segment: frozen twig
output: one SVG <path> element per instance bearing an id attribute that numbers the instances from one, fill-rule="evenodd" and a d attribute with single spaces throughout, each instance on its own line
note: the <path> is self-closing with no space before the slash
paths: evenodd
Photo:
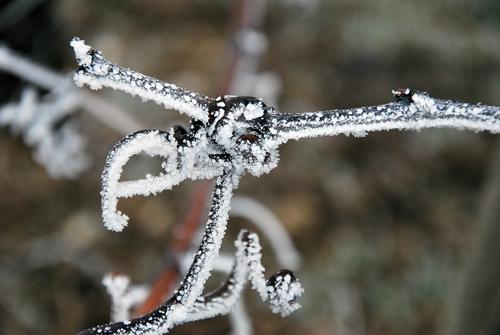
<path id="1" fill-rule="evenodd" d="M 500 133 L 500 108 L 478 104 L 470 104 L 438 99 L 432 97 L 426 93 L 407 89 L 400 89 L 393 92 L 396 101 L 382 105 L 341 110 L 291 114 L 276 114 L 272 116 L 278 136 L 282 142 L 292 139 L 298 139 L 307 137 L 330 136 L 341 134 L 359 136 L 365 136 L 368 132 L 388 130 L 414 130 L 443 127 Z"/>
<path id="2" fill-rule="evenodd" d="M 260 246 L 256 235 L 244 231 L 238 238 L 236 263 L 227 283 L 216 293 L 201 298 L 204 287 L 217 258 L 227 222 L 231 195 L 244 174 L 259 176 L 278 166 L 278 146 L 291 139 L 335 135 L 340 133 L 362 135 L 370 131 L 396 129 L 414 129 L 444 127 L 500 132 L 500 108 L 438 100 L 424 93 L 403 89 L 394 92 L 395 102 L 379 106 L 347 110 L 294 114 L 281 114 L 258 99 L 249 97 L 221 96 L 211 99 L 117 66 L 104 59 L 100 52 L 93 50 L 78 39 L 72 41 L 80 66 L 74 78 L 77 82 L 95 87 L 108 86 L 158 102 L 169 108 L 175 108 L 193 117 L 188 131 L 178 126 L 168 131 L 146 130 L 128 136 L 109 153 L 103 176 L 102 202 L 104 223 L 113 230 L 122 230 L 128 218 L 117 210 L 117 200 L 121 197 L 152 194 L 168 189 L 186 179 L 198 179 L 217 178 L 204 235 L 190 267 L 179 288 L 169 300 L 150 314 L 131 320 L 92 328 L 82 334 L 161 334 L 177 324 L 225 313 L 236 300 L 246 275 L 261 298 L 270 303 L 273 311 L 284 316 L 298 308 L 296 298 L 302 294 L 302 289 L 291 272 L 284 270 L 266 282 L 263 278 L 263 268 L 260 262 Z M 130 157 L 141 152 L 165 158 L 163 174 L 134 181 L 120 181 L 122 170 Z"/>
<path id="3" fill-rule="evenodd" d="M 73 39 L 71 45 L 74 49 L 80 68 L 74 75 L 75 83 L 79 86 L 87 85 L 93 89 L 99 89 L 103 87 L 109 87 L 126 92 L 134 96 L 137 95 L 146 101 L 150 100 L 169 109 L 175 109 L 193 118 L 207 122 L 208 111 L 207 97 L 186 90 L 175 85 L 166 83 L 131 70 L 116 65 L 104 59 L 98 51 L 91 51 L 89 47 L 85 45 L 84 41 L 77 39 Z"/>

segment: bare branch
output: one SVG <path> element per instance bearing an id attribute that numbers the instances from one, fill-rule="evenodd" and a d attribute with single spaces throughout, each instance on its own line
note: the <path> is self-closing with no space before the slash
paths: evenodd
<path id="1" fill-rule="evenodd" d="M 104 335 L 117 334 L 131 334 L 138 335 L 161 334 L 166 332 L 175 325 L 182 324 L 187 320 L 190 309 L 202 293 L 205 283 L 209 276 L 213 263 L 219 252 L 226 226 L 234 183 L 235 176 L 229 172 L 217 178 L 205 231 L 200 245 L 189 270 L 179 288 L 170 299 L 153 312 L 132 320 L 94 327 L 80 333 L 81 335 L 100 334 Z"/>

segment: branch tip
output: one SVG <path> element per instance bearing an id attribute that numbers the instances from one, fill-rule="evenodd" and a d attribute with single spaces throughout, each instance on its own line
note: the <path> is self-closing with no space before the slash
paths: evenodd
<path id="1" fill-rule="evenodd" d="M 92 61 L 91 53 L 92 49 L 90 46 L 85 44 L 85 41 L 77 37 L 75 37 L 71 40 L 70 45 L 73 49 L 79 65 L 81 66 L 90 65 Z"/>

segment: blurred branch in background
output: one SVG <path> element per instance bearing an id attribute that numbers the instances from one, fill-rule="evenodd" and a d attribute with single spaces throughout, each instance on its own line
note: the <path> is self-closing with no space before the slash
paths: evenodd
<path id="1" fill-rule="evenodd" d="M 143 128 L 143 126 L 117 107 L 92 93 L 82 91 L 77 89 L 69 76 L 60 74 L 45 67 L 28 60 L 3 44 L 0 48 L 0 69 L 32 84 L 39 87 L 39 91 L 31 87 L 24 90 L 18 103 L 10 103 L 0 108 L 0 126 L 9 127 L 14 135 L 22 134 L 24 140 L 27 145 L 34 147 L 33 155 L 36 161 L 45 167 L 49 175 L 54 178 L 76 178 L 90 166 L 90 159 L 84 152 L 85 140 L 76 130 L 75 124 L 70 122 L 70 118 L 80 109 L 87 112 L 100 122 L 121 135 Z M 40 88 L 50 92 L 38 98 Z"/>
<path id="2" fill-rule="evenodd" d="M 500 264 L 498 260 L 500 253 L 500 244 L 498 240 L 500 232 L 500 141 L 497 140 L 493 156 L 493 160 L 483 186 L 483 193 L 479 202 L 479 213 L 477 221 L 479 232 L 465 259 L 465 267 L 457 282 L 456 295 L 451 297 L 449 304 L 449 321 L 445 335 L 460 335 L 477 334 L 492 335 L 500 333 Z"/>

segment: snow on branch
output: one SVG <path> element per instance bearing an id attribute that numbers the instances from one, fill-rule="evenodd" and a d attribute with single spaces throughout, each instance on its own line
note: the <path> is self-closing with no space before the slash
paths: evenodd
<path id="1" fill-rule="evenodd" d="M 246 281 L 250 281 L 253 289 L 256 290 L 262 301 L 269 303 L 273 312 L 286 316 L 301 307 L 296 300 L 303 292 L 302 287 L 291 271 L 283 270 L 266 280 L 264 276 L 264 268 L 261 262 L 261 248 L 258 236 L 254 233 L 247 230 L 242 230 L 239 235 L 235 243 L 237 250 L 235 257 L 235 263 L 231 272 L 226 282 L 217 290 L 197 300 L 190 314 L 193 314 L 194 319 L 209 318 L 219 315 L 228 314 L 234 306 L 240 296 Z"/>
<path id="2" fill-rule="evenodd" d="M 219 289 L 209 294 L 197 299 L 184 322 L 192 321 L 222 315 L 229 314 L 234 335 L 247 335 L 252 333 L 252 328 L 244 307 L 242 292 L 245 284 L 249 279 L 251 270 L 253 280 L 252 285 L 259 288 L 259 292 L 268 292 L 262 296 L 264 300 L 268 300 L 271 291 L 275 290 L 274 286 L 269 286 L 263 275 L 263 268 L 260 264 L 261 260 L 261 248 L 257 234 L 242 229 L 235 243 L 237 251 L 234 257 L 228 255 L 219 254 L 211 270 L 229 274 L 228 279 Z M 230 216 L 242 216 L 250 221 L 260 228 L 273 247 L 274 252 L 278 259 L 279 266 L 295 270 L 300 260 L 298 252 L 277 218 L 266 208 L 253 199 L 239 196 L 233 199 Z M 103 280 L 111 299 L 111 322 L 129 320 L 133 307 L 143 303 L 150 292 L 144 285 L 130 285 L 130 279 L 123 275 L 107 274 Z M 271 304 L 276 311 L 295 309 L 299 307 L 298 303 L 294 300 Z M 188 272 L 191 259 L 198 250 L 194 250 L 181 257 L 178 262 L 184 273 Z M 297 295 L 302 292 L 296 278 L 292 274 L 282 280 L 290 279 L 290 289 L 297 290 Z M 260 289 L 264 284 L 268 288 L 264 290 Z M 285 304 L 285 308 L 279 306 Z M 248 203 L 248 208 L 244 205 Z M 266 228 L 271 225 L 271 229 Z"/>
<path id="3" fill-rule="evenodd" d="M 170 299 L 157 310 L 140 318 L 93 328 L 81 334 L 160 334 L 167 331 L 173 326 L 187 322 L 229 313 L 239 297 L 247 279 L 249 279 L 263 301 L 268 301 L 274 312 L 286 316 L 301 306 L 295 301 L 302 293 L 301 286 L 290 271 L 283 271 L 272 277 L 267 282 L 264 278 L 264 269 L 261 263 L 261 249 L 257 235 L 243 230 L 236 243 L 237 251 L 235 264 L 227 281 L 219 290 L 200 298 L 214 262 L 219 252 L 229 213 L 229 205 L 234 185 L 234 176 L 229 173 L 217 178 L 208 220 L 202 240 L 189 269 L 179 288 Z M 122 301 L 122 293 L 118 294 L 114 291 L 115 301 Z M 126 309 L 120 304 L 114 303 L 120 308 L 115 307 L 119 312 Z M 160 136 L 158 132 L 153 132 L 154 137 Z"/>
<path id="4" fill-rule="evenodd" d="M 272 170 L 278 165 L 280 145 L 290 140 L 308 137 L 344 134 L 364 135 L 370 131 L 397 129 L 416 129 L 444 127 L 500 133 L 500 108 L 440 100 L 423 93 L 406 89 L 394 91 L 395 101 L 381 106 L 297 114 L 280 113 L 257 98 L 234 96 L 221 96 L 211 99 L 120 67 L 105 60 L 99 51 L 94 51 L 77 38 L 71 41 L 80 66 L 74 77 L 77 83 L 97 88 L 107 86 L 154 101 L 187 114 L 193 118 L 188 130 L 176 125 L 168 131 L 146 130 L 131 134 L 118 143 L 108 156 L 102 178 L 102 207 L 104 224 L 110 229 L 120 231 L 126 226 L 128 217 L 117 210 L 117 199 L 137 195 L 146 196 L 169 189 L 186 179 L 217 179 L 205 229 L 200 245 L 180 286 L 170 299 L 153 312 L 135 319 L 92 328 L 81 334 L 162 334 L 177 324 L 227 313 L 237 300 L 247 278 L 263 300 L 269 302 L 273 311 L 284 316 L 299 308 L 296 300 L 302 293 L 302 288 L 291 272 L 284 270 L 265 281 L 260 260 L 260 247 L 256 234 L 243 232 L 237 241 L 236 263 L 226 284 L 214 293 L 202 296 L 205 284 L 214 267 L 225 232 L 232 193 L 242 176 L 248 174 L 259 176 Z M 138 180 L 120 181 L 123 168 L 131 157 L 141 152 L 164 158 L 163 171 L 159 176 L 148 176 Z"/>

